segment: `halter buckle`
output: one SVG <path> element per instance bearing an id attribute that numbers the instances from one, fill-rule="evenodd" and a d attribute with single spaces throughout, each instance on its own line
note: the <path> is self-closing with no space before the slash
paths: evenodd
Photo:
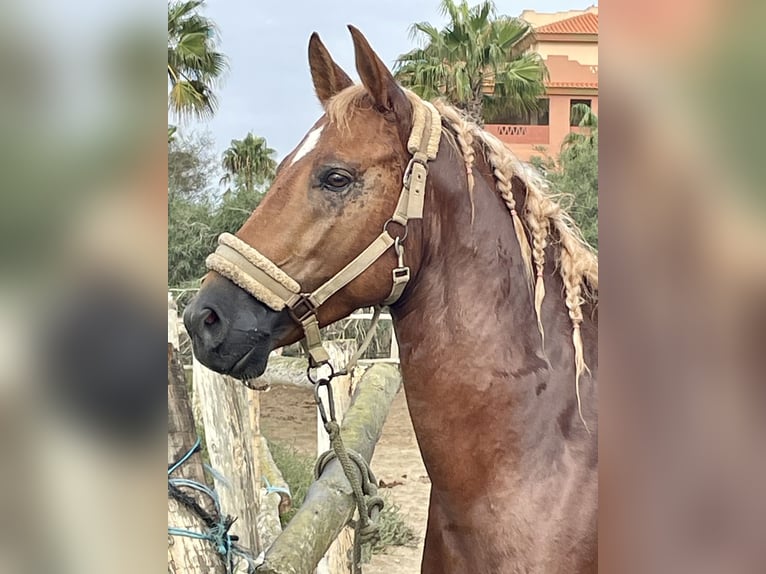
<path id="1" fill-rule="evenodd" d="M 404 282 L 408 282 L 410 279 L 410 267 L 397 267 L 392 271 L 392 275 L 394 283 Z"/>
<path id="2" fill-rule="evenodd" d="M 407 165 L 404 172 L 403 179 L 403 186 L 409 190 L 410 185 L 410 181 L 414 165 L 419 164 L 423 166 L 427 172 L 428 166 L 428 162 L 427 158 L 423 159 L 416 156 L 412 156 Z"/>
<path id="3" fill-rule="evenodd" d="M 288 309 L 289 313 L 294 320 L 301 324 L 307 319 L 313 315 L 316 315 L 317 310 L 317 306 L 312 303 L 307 295 L 301 294 L 295 302 L 289 305 Z"/>

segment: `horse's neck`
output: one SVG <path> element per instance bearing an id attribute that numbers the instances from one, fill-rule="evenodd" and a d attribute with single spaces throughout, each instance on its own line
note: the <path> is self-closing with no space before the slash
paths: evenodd
<path id="1" fill-rule="evenodd" d="M 499 467 L 510 468 L 519 463 L 519 453 L 539 444 L 552 434 L 548 427 L 564 407 L 562 380 L 568 378 L 566 394 L 573 397 L 573 368 L 551 366 L 543 351 L 534 311 L 534 303 L 508 209 L 493 188 L 487 170 L 473 168 L 477 176 L 473 195 L 474 217 L 472 224 L 471 198 L 465 187 L 466 175 L 454 157 L 432 166 L 423 227 L 423 251 L 419 269 L 405 300 L 393 310 L 408 401 L 425 460 L 432 477 L 452 477 L 453 485 L 468 477 L 460 477 L 460 470 L 443 468 L 442 464 L 453 464 L 456 456 L 479 456 L 481 451 Z M 559 324 L 559 334 L 546 333 L 546 345 L 556 346 L 563 335 Z M 550 300 L 561 291 L 549 285 Z M 552 391 L 562 396 L 557 399 L 548 399 Z"/>
<path id="2" fill-rule="evenodd" d="M 427 201 L 427 214 L 423 223 L 423 249 L 421 265 L 407 299 L 399 311 L 397 325 L 406 339 L 409 330 L 417 334 L 415 342 L 421 341 L 430 348 L 441 348 L 440 342 L 450 354 L 459 346 L 470 347 L 481 360 L 485 360 L 483 349 L 502 348 L 505 367 L 513 372 L 541 368 L 544 364 L 540 334 L 536 326 L 533 298 L 509 212 L 503 201 L 480 173 L 476 177 L 473 195 L 469 194 L 465 186 L 465 170 L 455 171 L 456 162 L 447 162 L 444 168 L 439 163 L 431 171 L 432 184 Z M 411 315 L 420 316 L 411 324 L 404 318 Z M 422 330 L 428 324 L 436 328 Z"/>

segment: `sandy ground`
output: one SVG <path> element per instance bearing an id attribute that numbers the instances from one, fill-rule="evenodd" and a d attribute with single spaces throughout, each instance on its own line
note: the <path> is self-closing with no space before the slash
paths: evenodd
<path id="1" fill-rule="evenodd" d="M 419 574 L 423 540 L 425 533 L 430 485 L 418 448 L 406 404 L 404 392 L 400 390 L 393 403 L 372 461 L 372 468 L 379 480 L 387 484 L 400 483 L 390 488 L 381 488 L 380 492 L 400 508 L 401 514 L 418 536 L 418 547 L 389 547 L 385 554 L 374 555 L 371 563 L 364 567 L 365 574 Z M 311 455 L 316 455 L 316 412 L 311 391 L 292 387 L 276 387 L 260 395 L 262 433 L 269 439 L 294 444 L 297 449 Z"/>

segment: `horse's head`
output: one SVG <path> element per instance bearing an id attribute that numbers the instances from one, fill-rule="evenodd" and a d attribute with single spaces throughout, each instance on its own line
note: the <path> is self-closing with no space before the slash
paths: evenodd
<path id="1" fill-rule="evenodd" d="M 359 31 L 350 26 L 355 48 L 356 66 L 363 85 L 356 87 L 332 58 L 315 33 L 309 42 L 309 63 L 314 86 L 325 112 L 293 152 L 284 159 L 265 198 L 239 231 L 215 252 L 221 257 L 208 264 L 211 269 L 199 293 L 184 314 L 184 322 L 193 339 L 195 355 L 208 367 L 243 379 L 263 373 L 270 351 L 310 334 L 306 323 L 312 314 L 323 326 L 341 319 L 360 307 L 382 303 L 392 295 L 392 272 L 397 266 L 398 239 L 408 232 L 406 265 L 415 272 L 419 263 L 419 226 L 407 228 L 393 213 L 400 213 L 403 175 L 412 171 L 412 147 L 407 148 L 413 126 L 413 103 Z M 372 244 L 379 245 L 353 272 L 345 274 L 345 282 L 333 279 Z M 417 173 L 424 180 L 417 191 L 421 207 L 426 175 L 424 170 Z M 310 302 L 304 295 L 315 293 Z"/>

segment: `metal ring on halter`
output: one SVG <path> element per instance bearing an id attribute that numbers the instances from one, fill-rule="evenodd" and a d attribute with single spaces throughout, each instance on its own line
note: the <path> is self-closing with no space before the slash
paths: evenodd
<path id="1" fill-rule="evenodd" d="M 404 230 L 403 235 L 399 236 L 394 236 L 389 231 L 389 235 L 390 235 L 401 242 L 405 240 L 408 234 L 408 225 L 399 223 L 393 220 L 393 218 L 389 218 L 383 225 L 383 230 L 388 232 L 388 225 L 391 223 L 395 223 L 401 226 Z"/>
<path id="2" fill-rule="evenodd" d="M 313 368 L 310 363 L 307 367 L 306 375 L 308 380 L 314 385 L 319 385 L 328 383 L 337 375 L 331 363 L 329 362 L 325 362 Z M 312 370 L 318 371 L 318 369 L 325 365 L 330 368 L 330 375 L 327 377 L 323 377 L 315 378 L 312 375 Z"/>

